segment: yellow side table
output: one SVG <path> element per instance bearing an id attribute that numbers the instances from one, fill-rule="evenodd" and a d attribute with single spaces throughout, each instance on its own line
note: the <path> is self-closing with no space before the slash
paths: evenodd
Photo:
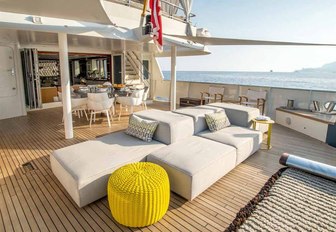
<path id="1" fill-rule="evenodd" d="M 268 126 L 268 131 L 267 135 L 268 133 L 267 142 L 267 148 L 270 149 L 271 149 L 272 145 L 271 147 L 271 140 L 272 130 L 272 126 L 275 122 L 274 121 L 270 119 L 271 120 L 260 120 L 254 119 L 252 120 L 253 122 L 253 129 L 257 130 L 256 129 L 256 125 L 257 123 L 262 124 L 267 124 Z"/>
<path id="2" fill-rule="evenodd" d="M 107 188 L 108 196 L 108 200 L 111 212 L 116 221 L 123 225 L 130 227 L 142 227 L 150 225 L 161 219 L 165 214 L 168 208 L 170 199 L 170 186 L 168 176 L 165 170 L 158 165 L 147 162 L 139 162 L 137 163 L 129 164 L 122 167 L 113 172 L 110 177 Z"/>

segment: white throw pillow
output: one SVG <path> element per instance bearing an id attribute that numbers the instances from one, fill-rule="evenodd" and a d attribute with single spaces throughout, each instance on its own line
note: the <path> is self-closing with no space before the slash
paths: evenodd
<path id="1" fill-rule="evenodd" d="M 135 115 L 131 115 L 129 121 L 129 125 L 125 133 L 132 136 L 136 137 L 142 140 L 147 142 L 151 142 L 156 129 L 159 123 L 158 121 L 146 120 L 142 119 L 139 117 Z"/>
<path id="2" fill-rule="evenodd" d="M 209 114 L 205 114 L 205 118 L 210 131 L 212 132 L 217 131 L 226 127 L 230 126 L 231 124 L 224 110 L 219 112 L 217 112 Z"/>

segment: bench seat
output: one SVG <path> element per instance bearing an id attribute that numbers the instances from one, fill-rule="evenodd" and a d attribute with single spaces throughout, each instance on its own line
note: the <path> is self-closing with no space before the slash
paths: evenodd
<path id="1" fill-rule="evenodd" d="M 192 118 L 194 122 L 194 134 L 198 134 L 200 132 L 208 129 L 208 126 L 205 119 L 205 114 L 209 114 L 217 112 L 224 111 L 223 109 L 216 107 L 209 106 L 205 105 L 201 105 L 203 106 L 191 107 L 181 108 L 174 111 L 174 113 L 188 116 Z"/>
<path id="2" fill-rule="evenodd" d="M 123 165 L 135 162 L 144 161 L 146 156 L 153 151 L 166 146 L 158 141 L 153 141 L 149 143 L 127 135 L 124 131 L 120 131 L 92 140 L 77 144 L 54 151 L 50 157 L 52 171 L 80 208 L 105 196 L 108 179 L 111 173 Z"/>
<path id="3" fill-rule="evenodd" d="M 236 166 L 254 153 L 259 149 L 262 142 L 262 132 L 238 126 L 231 125 L 231 126 L 225 128 L 215 132 L 211 132 L 208 130 L 202 132 L 198 134 L 198 136 L 215 141 L 221 143 L 235 147 L 237 150 L 237 155 Z"/>
<path id="4" fill-rule="evenodd" d="M 192 136 L 187 138 L 155 151 L 148 155 L 147 161 L 155 163 L 163 167 L 167 172 L 169 177 L 171 189 L 172 191 L 189 200 L 191 200 L 201 193 L 235 167 L 236 159 L 236 150 L 234 147 L 196 136 Z"/>

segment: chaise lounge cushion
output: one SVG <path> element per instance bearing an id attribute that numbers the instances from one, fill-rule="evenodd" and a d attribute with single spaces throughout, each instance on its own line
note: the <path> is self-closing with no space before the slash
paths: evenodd
<path id="1" fill-rule="evenodd" d="M 168 111 L 156 110 L 145 110 L 147 111 L 142 111 L 134 113 L 137 116 L 144 119 L 159 121 L 159 124 L 154 134 L 153 139 L 161 142 L 166 144 L 170 144 L 175 142 L 193 135 L 194 131 L 194 126 L 193 119 L 190 117 L 178 114 L 173 113 Z"/>
<path id="2" fill-rule="evenodd" d="M 210 132 L 209 130 L 199 133 L 198 136 L 218 142 L 232 146 L 237 149 L 237 153 L 236 166 L 258 150 L 262 141 L 262 132 L 250 129 L 237 126 L 230 126 L 215 132 Z"/>
<path id="3" fill-rule="evenodd" d="M 165 145 L 156 141 L 149 143 L 125 134 L 123 130 L 99 138 L 67 147 L 54 151 L 50 158 L 51 166 L 53 172 L 77 204 L 81 207 L 86 205 L 105 196 L 108 179 L 111 173 L 118 168 L 126 164 L 145 160 L 145 157 L 151 152 L 165 146 Z"/>
<path id="4" fill-rule="evenodd" d="M 252 126 L 252 119 L 253 119 L 260 115 L 260 112 L 258 108 L 247 107 L 245 106 L 235 104 L 227 103 L 211 103 L 210 106 L 216 107 L 224 109 L 231 123 L 231 124 L 239 126 L 251 128 Z"/>
<path id="5" fill-rule="evenodd" d="M 167 171 L 169 178 L 172 191 L 189 200 L 191 200 L 201 193 L 223 176 L 235 167 L 236 157 L 236 149 L 233 147 L 196 136 L 192 136 L 153 152 L 147 156 L 147 161 L 155 163 L 163 167 Z"/>
<path id="6" fill-rule="evenodd" d="M 197 134 L 202 131 L 208 129 L 208 126 L 205 119 L 205 114 L 208 114 L 217 112 L 224 111 L 224 110 L 217 107 L 213 107 L 205 105 L 201 106 L 193 107 L 187 107 L 178 109 L 173 112 L 179 114 L 180 114 L 192 117 L 194 121 L 194 134 Z"/>

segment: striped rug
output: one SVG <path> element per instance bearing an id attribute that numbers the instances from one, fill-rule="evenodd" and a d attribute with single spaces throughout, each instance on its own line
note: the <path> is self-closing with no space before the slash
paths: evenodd
<path id="1" fill-rule="evenodd" d="M 225 231 L 244 231 L 248 232 L 255 231 L 336 231 L 336 182 L 329 180 L 292 168 L 280 169 L 280 171 L 273 175 L 256 197 L 249 202 L 245 207 L 241 209 L 236 218 Z"/>

